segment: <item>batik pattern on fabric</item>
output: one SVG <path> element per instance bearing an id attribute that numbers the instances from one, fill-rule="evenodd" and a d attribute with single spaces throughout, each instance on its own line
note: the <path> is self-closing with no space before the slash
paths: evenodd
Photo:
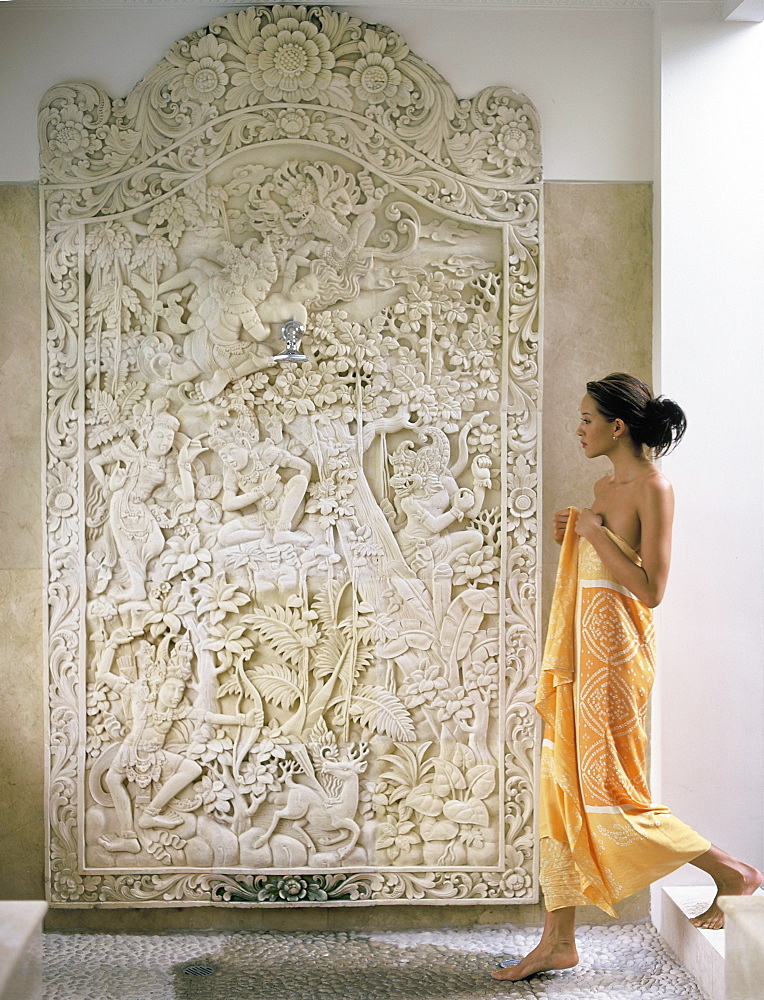
<path id="1" fill-rule="evenodd" d="M 615 916 L 614 904 L 705 852 L 711 845 L 664 807 L 651 801 L 647 779 L 645 719 L 655 669 L 653 612 L 615 581 L 590 543 L 574 532 L 578 512 L 572 508 L 561 552 L 536 706 L 545 723 L 540 789 L 541 883 L 549 911 L 570 905 L 593 904 Z M 638 564 L 640 558 L 620 537 L 608 534 L 628 557 Z"/>

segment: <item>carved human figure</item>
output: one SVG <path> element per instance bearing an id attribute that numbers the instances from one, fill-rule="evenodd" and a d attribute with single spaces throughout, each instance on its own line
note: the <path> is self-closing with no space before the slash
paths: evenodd
<path id="1" fill-rule="evenodd" d="M 312 471 L 310 463 L 267 438 L 260 440 L 258 426 L 252 421 L 247 421 L 246 427 L 237 424 L 232 435 L 226 435 L 220 426 L 213 431 L 211 437 L 223 465 L 222 508 L 229 513 L 241 512 L 242 516 L 221 525 L 218 538 L 223 547 L 265 539 L 273 543 L 310 541 L 311 535 L 295 530 L 295 524 L 300 514 Z M 282 470 L 295 470 L 293 475 L 286 477 Z"/>
<path id="2" fill-rule="evenodd" d="M 119 557 L 127 573 L 128 583 L 122 599 L 126 601 L 141 601 L 146 599 L 146 578 L 149 563 L 162 552 L 165 540 L 161 527 L 151 507 L 152 494 L 167 483 L 172 470 L 168 465 L 168 457 L 172 451 L 179 422 L 171 413 L 163 412 L 149 413 L 139 420 L 138 445 L 127 435 L 91 459 L 89 464 L 94 476 L 108 498 L 108 522 L 106 528 L 107 561 L 113 566 Z M 189 500 L 193 495 L 193 485 L 189 471 L 193 445 L 187 443 L 181 450 L 179 457 L 179 481 L 174 484 L 180 496 Z"/>
<path id="3" fill-rule="evenodd" d="M 282 316 L 274 307 L 269 310 L 270 319 L 265 322 L 258 311 L 278 276 L 276 259 L 268 240 L 260 244 L 252 238 L 241 248 L 225 242 L 219 256 L 220 263 L 202 257 L 158 286 L 157 295 L 192 287 L 187 306 L 189 318 L 182 345 L 184 361 L 170 363 L 166 376 L 173 385 L 182 384 L 184 397 L 193 403 L 213 399 L 232 380 L 243 377 L 270 365 L 273 353 L 262 345 L 272 334 L 267 323 L 292 319 L 286 308 Z M 136 284 L 146 295 L 153 290 L 148 283 L 136 278 Z"/>
<path id="4" fill-rule="evenodd" d="M 485 456 L 477 456 L 472 463 L 474 489 L 460 488 L 456 480 L 466 465 L 466 437 L 471 427 L 469 422 L 460 434 L 460 458 L 450 467 L 450 446 L 446 435 L 438 428 L 430 428 L 424 433 L 432 439 L 432 444 L 417 448 L 409 440 L 400 445 L 391 457 L 393 472 L 390 483 L 394 491 L 394 502 L 401 516 L 396 519 L 389 503 L 384 506 L 393 521 L 401 551 L 411 568 L 421 575 L 449 575 L 456 555 L 462 553 L 473 554 L 485 544 L 480 530 L 465 528 L 454 531 L 448 530 L 456 523 L 476 515 L 482 507 L 486 491 L 490 486 L 490 473 Z"/>
<path id="5" fill-rule="evenodd" d="M 149 641 L 139 640 L 135 655 L 137 679 L 133 680 L 112 671 L 116 648 L 133 640 L 133 633 L 127 628 L 118 628 L 111 634 L 97 671 L 97 679 L 121 694 L 128 707 L 129 729 L 103 779 L 117 813 L 119 832 L 115 835 L 104 834 L 98 841 L 109 852 L 139 853 L 142 848 L 136 828 L 132 799 L 127 786 L 132 782 L 143 788 L 154 786 L 155 792 L 136 820 L 140 829 L 172 829 L 184 822 L 182 817 L 166 807 L 171 800 L 201 775 L 202 769 L 196 761 L 164 748 L 169 733 L 175 722 L 188 719 L 197 724 L 254 725 L 257 714 L 256 708 L 247 714 L 229 715 L 210 712 L 183 704 L 186 685 L 191 676 L 192 645 L 188 639 L 179 639 L 171 652 L 161 646 L 157 654 Z"/>

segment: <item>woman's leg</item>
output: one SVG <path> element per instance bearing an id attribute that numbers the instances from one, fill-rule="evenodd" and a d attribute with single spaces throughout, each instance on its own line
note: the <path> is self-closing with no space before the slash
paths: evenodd
<path id="1" fill-rule="evenodd" d="M 690 920 L 695 926 L 707 929 L 717 929 L 724 926 L 724 915 L 717 903 L 717 897 L 727 895 L 748 895 L 753 893 L 761 884 L 764 877 L 759 870 L 732 857 L 713 845 L 706 852 L 690 863 L 712 876 L 717 887 L 717 894 L 711 906 L 703 913 Z"/>
<path id="2" fill-rule="evenodd" d="M 539 972 L 572 968 L 578 963 L 578 956 L 575 940 L 575 906 L 569 906 L 547 912 L 542 936 L 538 945 L 515 966 L 499 969 L 490 973 L 494 978 L 500 980 L 518 981 Z"/>

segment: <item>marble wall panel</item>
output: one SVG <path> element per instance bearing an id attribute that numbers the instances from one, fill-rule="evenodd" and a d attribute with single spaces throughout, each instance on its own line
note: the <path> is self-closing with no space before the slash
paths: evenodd
<path id="1" fill-rule="evenodd" d="M 0 185 L 0 425 L 3 429 L 0 450 L 0 662 L 3 696 L 0 718 L 0 796 L 5 806 L 0 812 L 0 893 L 4 898 L 21 899 L 42 898 L 44 842 L 43 815 L 43 757 L 42 556 L 40 495 L 41 415 L 39 242 L 39 209 L 37 188 L 33 185 Z"/>

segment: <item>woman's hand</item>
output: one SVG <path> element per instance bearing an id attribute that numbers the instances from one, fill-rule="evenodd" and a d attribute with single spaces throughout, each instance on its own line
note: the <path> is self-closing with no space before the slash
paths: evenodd
<path id="1" fill-rule="evenodd" d="M 603 519 L 601 515 L 595 513 L 590 509 L 586 508 L 581 510 L 576 521 L 575 530 L 577 534 L 591 541 L 593 536 L 603 524 Z"/>
<path id="2" fill-rule="evenodd" d="M 553 536 L 556 543 L 561 545 L 563 541 L 570 513 L 570 508 L 565 508 L 554 512 L 552 522 Z"/>

